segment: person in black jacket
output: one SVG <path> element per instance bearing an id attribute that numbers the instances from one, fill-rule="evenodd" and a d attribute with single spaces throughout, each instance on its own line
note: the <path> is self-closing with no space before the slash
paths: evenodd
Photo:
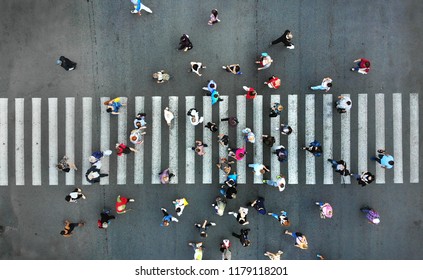
<path id="1" fill-rule="evenodd" d="M 67 71 L 71 71 L 75 69 L 77 65 L 78 64 L 74 62 L 67 58 L 63 56 L 61 56 L 56 62 L 56 64 L 61 66 Z"/>
<path id="2" fill-rule="evenodd" d="M 288 30 L 286 30 L 283 34 L 282 36 L 275 40 L 271 42 L 270 46 L 277 44 L 282 42 L 288 49 L 294 49 L 294 45 L 291 43 L 292 37 L 293 37 L 291 32 Z"/>
<path id="3" fill-rule="evenodd" d="M 108 174 L 104 174 L 100 173 L 100 169 L 98 169 L 96 165 L 92 165 L 91 168 L 88 169 L 85 175 L 86 178 L 89 183 L 96 183 L 100 182 L 100 178 L 108 176 Z"/>
<path id="4" fill-rule="evenodd" d="M 183 34 L 180 39 L 178 50 L 184 50 L 185 52 L 193 48 L 193 46 L 190 40 L 188 35 L 187 34 Z"/>
<path id="5" fill-rule="evenodd" d="M 248 237 L 248 232 L 251 230 L 249 229 L 241 229 L 241 234 L 237 234 L 233 232 L 232 231 L 232 236 L 233 236 L 240 239 L 240 241 L 243 247 L 246 247 L 251 245 L 251 242 Z"/>

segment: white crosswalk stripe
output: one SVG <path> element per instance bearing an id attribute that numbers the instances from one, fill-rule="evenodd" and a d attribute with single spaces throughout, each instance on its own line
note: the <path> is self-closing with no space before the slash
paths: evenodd
<path id="1" fill-rule="evenodd" d="M 258 96 L 252 102 L 252 112 L 247 112 L 247 99 L 242 95 L 234 97 L 236 104 L 228 104 L 229 96 L 221 96 L 225 101 L 212 105 L 209 96 L 201 97 L 200 115 L 204 117 L 204 122 L 194 127 L 185 113 L 190 109 L 195 108 L 196 100 L 194 96 L 179 97 L 139 96 L 129 98 L 121 97 L 121 102 L 133 107 L 135 114 L 146 111 L 146 104 L 151 104 L 151 114 L 147 115 L 147 136 L 150 140 L 134 146 L 130 143 L 129 133 L 133 128 L 133 116 L 128 115 L 127 106 L 121 107 L 119 115 L 110 115 L 103 104 L 110 97 L 92 98 L 48 98 L 44 104 L 42 98 L 30 99 L 31 113 L 26 116 L 25 98 L 12 99 L 0 98 L 0 154 L 0 185 L 26 185 L 24 169 L 31 172 L 31 185 L 58 185 L 63 175 L 65 185 L 79 185 L 74 179 L 81 173 L 82 185 L 89 185 L 85 178 L 85 171 L 91 166 L 87 158 L 96 150 L 114 150 L 115 143 L 123 143 L 136 148 L 139 152 L 117 157 L 115 153 L 102 159 L 102 172 L 111 175 L 100 180 L 100 185 L 109 185 L 111 181 L 118 185 L 133 184 L 160 184 L 159 174 L 167 161 L 163 156 L 169 156 L 169 169 L 177 176 L 171 179 L 171 184 L 211 184 L 217 180 L 213 177 L 215 166 L 219 159 L 213 157 L 213 150 L 218 151 L 219 157 L 227 157 L 228 150 L 217 142 L 217 133 L 229 135 L 231 148 L 247 147 L 247 159 L 235 163 L 233 167 L 239 175 L 239 184 L 247 184 L 247 178 L 254 178 L 250 184 L 262 184 L 262 176 L 250 176 L 251 169 L 246 166 L 250 163 L 262 163 L 270 167 L 271 173 L 265 177 L 274 178 L 281 173 L 287 177 L 288 184 L 315 185 L 318 181 L 328 185 L 339 183 L 339 177 L 334 174 L 332 167 L 326 160 L 330 158 L 346 161 L 349 169 L 355 173 L 370 171 L 375 174 L 377 184 L 396 183 L 419 183 L 420 134 L 419 109 L 419 93 L 412 93 L 408 96 L 401 93 L 374 93 L 374 107 L 367 93 L 341 95 L 352 98 L 357 119 L 353 121 L 351 112 L 339 115 L 334 108 L 336 97 L 331 94 L 323 94 L 322 99 L 313 93 L 302 96 L 291 94 L 287 96 L 288 103 L 284 105 L 283 117 L 268 118 L 268 109 L 274 102 L 281 103 L 280 95 Z M 274 136 L 276 146 L 287 139 L 288 162 L 281 164 L 268 147 L 264 146 L 261 137 L 264 133 Z M 374 163 L 369 160 L 376 152 L 368 149 L 389 147 L 396 162 L 392 171 L 382 169 L 378 163 Z M 64 154 L 77 165 L 78 169 L 62 175 L 55 167 Z M 311 153 L 298 149 L 303 145 L 307 145 L 314 140 L 321 141 L 324 155 L 315 158 Z M 209 146 L 205 148 L 206 154 L 197 162 L 200 166 L 194 166 L 198 155 L 191 149 L 195 144 L 195 140 L 201 140 Z M 241 130 L 247 127 L 247 119 L 256 137 L 256 144 L 246 143 Z M 290 136 L 283 136 L 275 129 L 282 122 L 289 124 L 294 131 Z M 165 107 L 169 107 L 175 117 L 170 128 L 166 125 L 163 112 Z M 236 130 L 229 130 L 228 122 L 219 119 L 235 116 L 240 120 Z M 219 132 L 215 133 L 204 127 L 210 121 L 218 124 Z M 94 115 L 100 107 L 99 132 L 95 131 L 97 120 Z M 179 147 L 181 137 L 185 138 L 185 158 L 181 153 L 184 147 Z M 299 172 L 299 161 L 305 162 L 305 171 Z M 219 170 L 219 183 L 223 182 L 225 173 Z M 7 144 L 11 135 L 15 141 L 13 147 Z M 25 139 L 29 137 L 32 146 L 25 146 Z M 9 117 L 8 107 L 12 106 L 13 117 Z M 304 115 L 299 116 L 299 107 L 304 107 Z M 14 159 L 14 171 L 7 162 Z M 345 177 L 345 184 L 351 184 L 351 177 Z M 162 147 L 163 142 L 168 137 L 168 147 Z M 64 114 L 59 114 L 60 106 L 64 106 Z M 127 176 L 128 170 L 133 170 L 134 176 Z M 322 139 L 316 139 L 316 134 L 324 135 Z M 339 132 L 333 123 L 340 123 Z M 409 149 L 409 158 L 403 153 Z M 409 174 L 404 174 L 405 168 L 409 168 Z M 315 114 L 323 111 L 322 118 Z M 127 156 L 134 156 L 134 160 L 129 160 Z M 211 118 L 218 115 L 218 121 Z M 110 171 L 110 165 L 116 168 Z M 76 104 L 83 104 L 80 109 Z"/>

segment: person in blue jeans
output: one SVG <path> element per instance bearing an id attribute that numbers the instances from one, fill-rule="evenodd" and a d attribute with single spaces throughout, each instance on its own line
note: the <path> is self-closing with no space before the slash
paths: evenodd
<path id="1" fill-rule="evenodd" d="M 372 157 L 372 160 L 374 160 L 378 162 L 381 166 L 383 168 L 389 169 L 393 168 L 394 164 L 394 159 L 392 155 L 386 153 L 386 151 L 382 149 L 377 150 L 378 154 L 377 159 L 376 157 Z"/>
<path id="2" fill-rule="evenodd" d="M 302 150 L 306 150 L 313 154 L 313 155 L 317 157 L 322 155 L 322 148 L 321 143 L 316 140 L 314 140 L 314 141 L 310 143 L 308 147 L 302 147 Z"/>
<path id="3" fill-rule="evenodd" d="M 332 79 L 329 77 L 327 77 L 323 79 L 321 85 L 315 86 L 310 87 L 311 90 L 325 90 L 327 92 L 331 89 L 332 85 Z"/>

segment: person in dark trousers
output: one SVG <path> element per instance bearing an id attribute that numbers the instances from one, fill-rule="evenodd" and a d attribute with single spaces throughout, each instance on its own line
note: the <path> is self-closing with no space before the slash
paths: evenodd
<path id="1" fill-rule="evenodd" d="M 250 206 L 257 210 L 259 214 L 265 215 L 267 212 L 265 207 L 264 204 L 265 199 L 262 197 L 258 197 L 257 199 L 250 203 Z"/>
<path id="2" fill-rule="evenodd" d="M 70 221 L 66 220 L 64 230 L 61 231 L 60 234 L 65 237 L 70 237 L 72 235 L 72 231 L 77 227 L 81 227 L 85 225 L 86 224 L 82 222 L 76 223 L 71 223 Z"/>
<path id="3" fill-rule="evenodd" d="M 218 125 L 217 127 L 216 123 L 208 122 L 205 126 L 207 129 L 208 127 L 210 131 L 213 132 L 217 132 L 218 130 Z"/>
<path id="4" fill-rule="evenodd" d="M 76 203 L 77 203 L 77 200 L 81 198 L 84 199 L 86 199 L 85 195 L 83 194 L 81 189 L 80 188 L 76 188 L 70 193 L 65 198 L 65 200 L 69 202 Z"/>
<path id="5" fill-rule="evenodd" d="M 316 140 L 314 140 L 314 141 L 310 143 L 308 147 L 304 146 L 303 148 L 302 146 L 302 150 L 306 150 L 313 154 L 314 156 L 318 157 L 322 155 L 322 147 L 320 143 Z"/>
<path id="6" fill-rule="evenodd" d="M 108 215 L 110 214 L 110 210 L 104 210 L 100 213 L 100 217 L 101 217 L 98 221 L 98 227 L 104 229 L 108 228 L 109 223 L 110 225 L 110 220 L 115 219 L 115 216 L 113 215 Z"/>
<path id="7" fill-rule="evenodd" d="M 179 222 L 179 220 L 171 215 L 169 214 L 165 208 L 161 208 L 161 210 L 163 214 L 162 223 L 160 225 L 165 227 L 169 226 L 171 222 Z"/>
<path id="8" fill-rule="evenodd" d="M 186 52 L 187 51 L 192 49 L 193 47 L 193 45 L 190 40 L 188 35 L 187 34 L 183 34 L 180 39 L 178 50 L 182 50 Z"/>
<path id="9" fill-rule="evenodd" d="M 216 226 L 216 223 L 205 220 L 202 224 L 198 223 L 196 223 L 194 224 L 196 228 L 198 228 L 200 231 L 200 236 L 204 238 L 205 238 L 209 235 L 207 235 L 207 231 L 210 226 Z"/>
<path id="10" fill-rule="evenodd" d="M 247 247 L 251 245 L 251 242 L 248 237 L 248 232 L 249 234 L 250 229 L 241 229 L 240 234 L 235 234 L 237 233 L 232 232 L 232 236 L 236 237 L 236 238 L 240 239 L 240 241 L 243 247 Z"/>
<path id="11" fill-rule="evenodd" d="M 99 183 L 101 177 L 105 177 L 109 175 L 108 174 L 104 174 L 100 173 L 100 169 L 98 169 L 96 165 L 92 165 L 87 171 L 85 175 L 88 182 L 91 183 Z"/>
<path id="12" fill-rule="evenodd" d="M 275 138 L 273 136 L 267 135 L 262 135 L 262 139 L 264 144 L 269 147 L 272 147 L 275 142 Z"/>
<path id="13" fill-rule="evenodd" d="M 375 177 L 373 174 L 368 171 L 367 172 L 363 172 L 360 176 L 360 174 L 356 174 L 352 173 L 349 175 L 353 177 L 357 180 L 358 184 L 364 187 L 373 182 L 375 178 Z"/>
<path id="14" fill-rule="evenodd" d="M 74 62 L 67 58 L 63 56 L 61 56 L 56 62 L 56 64 L 61 66 L 62 67 L 67 71 L 71 71 L 75 69 L 77 65 L 78 64 Z"/>
<path id="15" fill-rule="evenodd" d="M 221 121 L 228 121 L 228 123 L 231 127 L 235 127 L 237 126 L 239 122 L 237 118 L 235 117 L 229 117 L 227 118 L 222 118 Z"/>
<path id="16" fill-rule="evenodd" d="M 348 176 L 350 175 L 350 171 L 347 169 L 347 165 L 345 161 L 341 160 L 337 161 L 332 159 L 328 159 L 328 160 L 332 165 L 332 166 L 335 171 L 336 172 L 343 176 Z"/>
<path id="17" fill-rule="evenodd" d="M 282 35 L 282 36 L 275 40 L 270 43 L 270 46 L 277 44 L 282 42 L 288 49 L 294 49 L 294 45 L 291 42 L 291 41 L 293 37 L 292 32 L 291 34 L 290 30 L 286 30 Z"/>

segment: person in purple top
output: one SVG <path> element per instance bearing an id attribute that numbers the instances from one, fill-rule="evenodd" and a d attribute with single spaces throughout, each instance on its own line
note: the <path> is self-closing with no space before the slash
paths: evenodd
<path id="1" fill-rule="evenodd" d="M 367 206 L 360 209 L 361 211 L 362 212 L 366 214 L 366 218 L 370 221 L 368 222 L 376 225 L 380 223 L 380 216 L 378 212 L 371 208 Z"/>

